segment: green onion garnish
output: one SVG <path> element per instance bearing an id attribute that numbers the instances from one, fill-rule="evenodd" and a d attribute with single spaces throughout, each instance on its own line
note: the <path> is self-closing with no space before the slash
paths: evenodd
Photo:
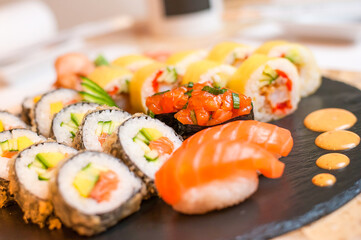
<path id="1" fill-rule="evenodd" d="M 233 104 L 233 108 L 235 109 L 239 109 L 240 107 L 240 101 L 239 94 L 237 93 L 232 93 Z"/>
<path id="2" fill-rule="evenodd" d="M 197 124 L 197 120 L 196 115 L 194 111 L 195 110 L 191 110 L 190 115 L 191 119 L 194 124 Z"/>
<path id="3" fill-rule="evenodd" d="M 182 109 L 186 109 L 188 105 L 188 101 L 183 107 Z"/>
<path id="4" fill-rule="evenodd" d="M 228 89 L 225 89 L 213 88 L 209 86 L 206 86 L 202 88 L 202 91 L 206 91 L 214 95 L 224 94 L 227 90 Z"/>
<path id="5" fill-rule="evenodd" d="M 99 56 L 95 59 L 94 63 L 96 66 L 109 65 L 109 63 L 106 58 L 102 55 L 97 55 Z"/>
<path id="6" fill-rule="evenodd" d="M 167 91 L 160 92 L 153 94 L 153 96 L 160 95 L 161 95 L 170 91 L 171 90 L 165 90 Z"/>
<path id="7" fill-rule="evenodd" d="M 189 97 L 193 96 L 192 95 L 193 89 L 192 89 L 188 91 L 183 94 L 190 96 Z"/>
<path id="8" fill-rule="evenodd" d="M 148 110 L 148 115 L 153 118 L 155 117 L 155 114 L 150 110 Z"/>
<path id="9" fill-rule="evenodd" d="M 193 82 L 189 82 L 187 86 L 188 88 L 192 88 L 194 85 L 194 83 Z"/>

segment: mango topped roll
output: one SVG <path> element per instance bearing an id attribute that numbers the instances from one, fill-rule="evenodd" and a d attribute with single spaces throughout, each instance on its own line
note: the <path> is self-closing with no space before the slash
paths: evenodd
<path id="1" fill-rule="evenodd" d="M 309 49 L 302 45 L 288 42 L 284 41 L 271 41 L 265 43 L 256 50 L 255 53 L 263 54 L 267 55 L 271 57 L 282 57 L 287 59 L 293 63 L 296 67 L 298 71 L 300 78 L 300 92 L 302 98 L 311 94 L 317 90 L 321 84 L 321 74 L 320 70 L 312 53 Z"/>
<path id="2" fill-rule="evenodd" d="M 255 119 L 261 121 L 268 121 L 278 119 L 290 114 L 296 110 L 300 99 L 299 88 L 299 78 L 296 67 L 289 61 L 283 58 L 272 58 L 265 55 L 255 54 L 248 58 L 237 70 L 228 83 L 229 88 L 252 98 Z"/>
<path id="3" fill-rule="evenodd" d="M 145 66 L 155 62 L 154 60 L 148 57 L 138 54 L 135 54 L 131 55 L 126 55 L 118 58 L 112 62 L 112 65 L 118 66 L 124 68 L 125 68 L 133 72 L 135 72 L 141 68 Z"/>
<path id="4" fill-rule="evenodd" d="M 208 60 L 202 60 L 197 62 L 190 64 L 182 80 L 182 84 L 187 84 L 191 82 L 196 83 L 201 83 L 210 82 L 216 87 L 225 87 L 227 83 L 231 76 L 235 73 L 236 69 L 232 66 Z"/>
<path id="5" fill-rule="evenodd" d="M 222 42 L 224 43 L 220 43 L 213 47 L 208 56 L 207 59 L 225 64 L 228 64 L 233 66 L 238 67 L 252 54 L 253 50 L 253 48 L 247 45 L 242 44 L 234 42 Z"/>
<path id="6" fill-rule="evenodd" d="M 96 83 L 112 96 L 123 93 L 129 93 L 129 84 L 134 74 L 130 70 L 117 66 L 107 66 L 103 65 L 96 68 L 93 72 L 88 75 L 88 78 Z"/>
<path id="7" fill-rule="evenodd" d="M 201 60 L 205 59 L 207 55 L 207 51 L 205 50 L 189 50 L 187 51 L 183 51 L 177 52 L 173 54 L 167 59 L 166 64 L 171 65 L 173 65 L 176 69 L 178 74 L 183 76 L 185 73 L 188 66 L 192 63 Z"/>
<path id="8" fill-rule="evenodd" d="M 139 112 L 146 112 L 147 108 L 145 102 L 147 97 L 155 94 L 156 93 L 170 90 L 179 84 L 179 80 L 177 70 L 172 66 L 167 66 L 162 63 L 156 62 L 140 69 L 135 73 L 133 78 L 130 84 L 130 99 L 133 110 Z"/>

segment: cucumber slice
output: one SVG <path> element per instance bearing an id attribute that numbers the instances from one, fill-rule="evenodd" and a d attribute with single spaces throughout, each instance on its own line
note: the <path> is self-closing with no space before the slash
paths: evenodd
<path id="1" fill-rule="evenodd" d="M 9 149 L 9 142 L 10 141 L 6 140 L 2 142 L 1 141 L 0 146 L 3 152 L 6 151 L 10 150 Z"/>
<path id="2" fill-rule="evenodd" d="M 158 130 L 154 128 L 143 128 L 140 130 L 140 134 L 141 133 L 150 141 L 156 140 L 160 138 L 161 136 L 162 138 L 162 133 Z"/>
<path id="3" fill-rule="evenodd" d="M 145 157 L 147 161 L 156 161 L 159 157 L 159 155 L 157 151 L 155 150 L 153 150 L 149 152 L 144 155 L 144 157 Z"/>
<path id="4" fill-rule="evenodd" d="M 133 138 L 133 141 L 138 144 L 145 153 L 147 153 L 151 151 L 148 145 L 141 140 L 137 138 Z"/>
<path id="5" fill-rule="evenodd" d="M 38 176 L 38 180 L 42 181 L 46 181 L 50 180 L 50 179 L 52 176 L 53 175 L 53 171 L 46 171 L 42 173 L 39 173 Z"/>
<path id="6" fill-rule="evenodd" d="M 260 81 L 266 81 L 270 84 L 275 80 L 278 78 L 278 74 L 275 70 L 270 67 L 271 66 L 266 65 L 262 74 L 263 74 L 264 77 L 265 78 Z"/>
<path id="7" fill-rule="evenodd" d="M 120 126 L 121 122 L 112 121 L 111 124 L 109 132 L 110 130 L 110 134 L 114 132 L 116 130 L 118 130 L 116 129 Z"/>
<path id="8" fill-rule="evenodd" d="M 149 145 L 150 141 L 141 133 L 143 132 L 138 132 L 138 134 L 134 137 L 142 141 L 146 144 Z"/>
<path id="9" fill-rule="evenodd" d="M 100 98 L 102 98 L 106 101 L 112 104 L 115 104 L 112 106 L 116 106 L 115 102 L 113 100 L 106 91 L 94 82 L 87 78 L 82 78 L 83 80 L 81 84 L 84 88 L 85 92 L 87 92 Z"/>
<path id="10" fill-rule="evenodd" d="M 117 106 L 114 101 L 110 101 L 106 99 L 99 97 L 93 95 L 89 93 L 81 91 L 81 92 L 78 93 L 83 96 L 84 100 L 88 102 L 97 103 L 101 105 L 116 106 Z"/>
<path id="11" fill-rule="evenodd" d="M 51 168 L 56 167 L 59 162 L 65 158 L 65 155 L 61 153 L 57 152 L 46 152 L 42 153 L 38 153 L 36 156 L 36 160 L 37 159 L 47 167 L 45 168 Z"/>
<path id="12" fill-rule="evenodd" d="M 112 121 L 105 121 L 103 124 L 102 133 L 105 133 L 110 134 L 110 129 Z"/>
<path id="13" fill-rule="evenodd" d="M 81 125 L 82 121 L 83 118 L 85 114 L 79 113 L 72 113 L 70 114 L 71 118 L 71 119 L 73 122 L 77 127 Z"/>
<path id="14" fill-rule="evenodd" d="M 102 133 L 103 126 L 104 122 L 103 121 L 99 121 L 97 124 L 97 128 L 95 132 L 96 136 L 100 136 Z"/>

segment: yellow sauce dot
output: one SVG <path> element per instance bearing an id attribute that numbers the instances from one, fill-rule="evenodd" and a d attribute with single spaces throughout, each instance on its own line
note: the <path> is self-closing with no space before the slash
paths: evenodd
<path id="1" fill-rule="evenodd" d="M 334 170 L 343 168 L 349 165 L 350 161 L 350 160 L 346 155 L 339 153 L 331 153 L 323 155 L 321 157 L 317 159 L 316 164 L 319 167 L 328 170 Z"/>
<path id="2" fill-rule="evenodd" d="M 321 109 L 313 112 L 308 115 L 304 120 L 304 125 L 309 129 L 313 131 L 320 132 L 324 132 L 328 131 L 337 130 L 347 129 L 351 127 L 356 123 L 357 119 L 355 115 L 351 112 L 347 110 L 343 109 L 335 108 L 327 108 L 325 109 Z"/>
<path id="3" fill-rule="evenodd" d="M 357 146 L 360 142 L 360 137 L 356 134 L 350 131 L 342 130 L 334 130 L 336 131 L 332 131 L 326 132 L 321 134 L 316 138 L 315 143 L 318 147 L 328 150 L 344 150 L 353 148 Z"/>
<path id="4" fill-rule="evenodd" d="M 312 178 L 312 183 L 317 186 L 322 187 L 326 187 L 334 185 L 336 181 L 336 177 L 334 175 L 327 173 L 322 173 L 317 175 Z"/>

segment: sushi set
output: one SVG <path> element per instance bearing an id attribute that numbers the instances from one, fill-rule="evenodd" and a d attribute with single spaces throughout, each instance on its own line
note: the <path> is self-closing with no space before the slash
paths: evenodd
<path id="1" fill-rule="evenodd" d="M 0 113 L 0 204 L 1 234 L 7 238 L 52 239 L 76 238 L 82 235 L 98 239 L 218 239 L 264 239 L 273 237 L 300 227 L 334 211 L 361 191 L 361 161 L 357 161 L 359 138 L 361 127 L 357 120 L 361 115 L 361 91 L 345 84 L 322 78 L 312 53 L 304 46 L 283 41 L 266 42 L 257 49 L 235 42 L 220 43 L 209 50 L 193 50 L 171 54 L 164 63 L 144 55 L 124 55 L 110 62 L 102 56 L 92 61 L 82 54 L 70 53 L 59 57 L 55 63 L 57 77 L 53 89 L 40 95 L 24 99 L 19 117 L 4 111 Z M 344 157 L 349 160 L 334 172 L 323 171 L 315 161 L 329 150 L 347 150 Z M 326 119 L 337 119 L 329 129 L 318 131 L 305 126 L 303 120 L 311 113 L 325 107 Z M 353 138 L 345 138 L 339 141 L 344 148 L 329 148 L 314 144 L 319 131 L 329 135 L 333 132 L 352 134 Z M 313 184 L 312 176 L 325 172 L 335 178 L 327 185 Z M 324 169 L 332 170 L 326 161 Z M 325 140 L 332 143 L 332 136 Z"/>

